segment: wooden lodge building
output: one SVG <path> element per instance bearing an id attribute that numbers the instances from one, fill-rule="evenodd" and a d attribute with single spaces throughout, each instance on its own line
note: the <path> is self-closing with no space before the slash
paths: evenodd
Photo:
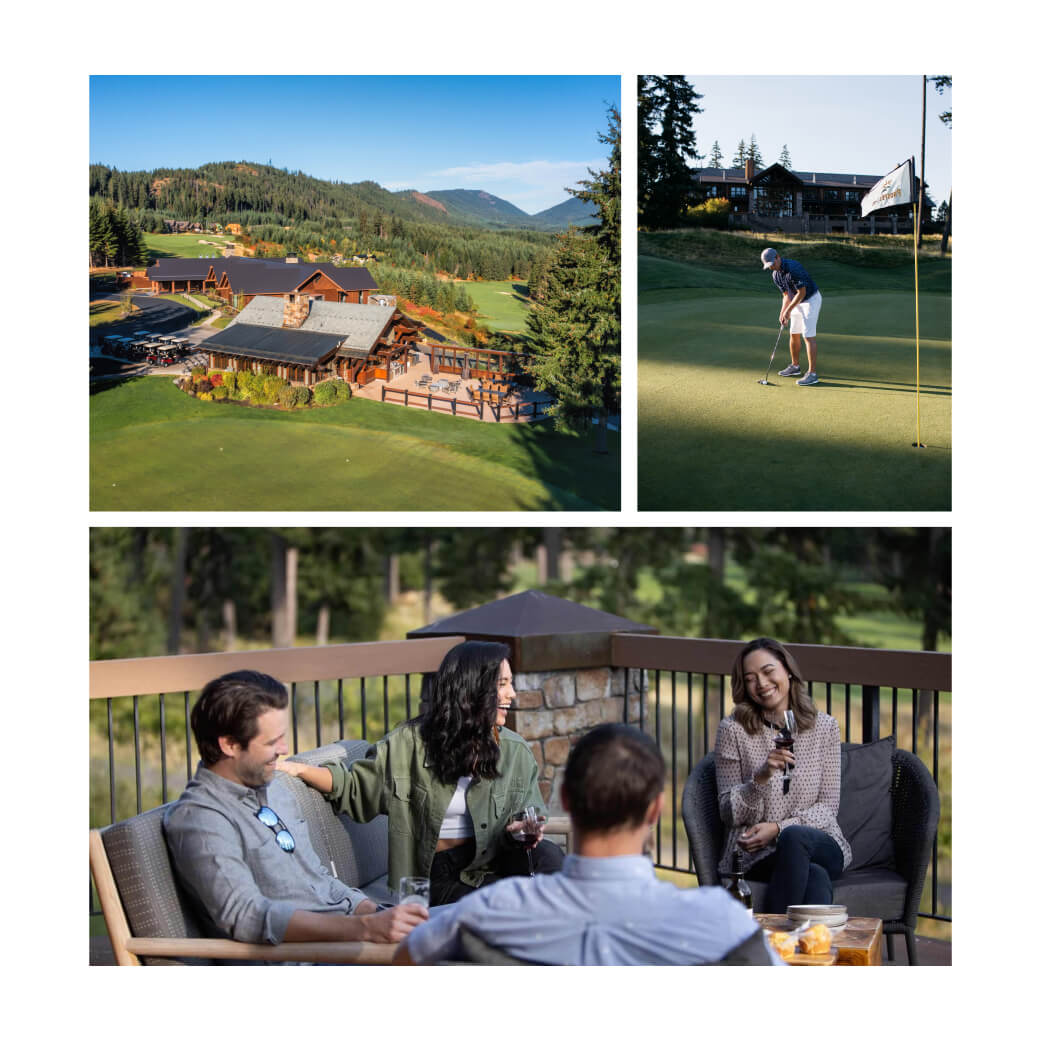
<path id="1" fill-rule="evenodd" d="M 201 348 L 209 353 L 209 368 L 279 375 L 293 382 L 311 386 L 327 378 L 337 377 L 363 386 L 377 378 L 388 379 L 406 370 L 421 328 L 383 298 L 374 296 L 371 303 L 333 302 L 294 292 L 281 295 L 256 295 L 227 327 L 206 340 Z"/>
<path id="2" fill-rule="evenodd" d="M 725 198 L 729 200 L 734 221 L 737 225 L 765 230 L 842 232 L 863 234 L 911 232 L 912 208 L 910 204 L 885 208 L 861 218 L 861 200 L 880 179 L 880 175 L 844 174 L 790 171 L 777 163 L 758 171 L 751 160 L 747 160 L 742 168 L 704 168 L 693 172 L 694 181 L 707 198 Z M 926 196 L 924 205 L 926 216 L 931 212 L 933 201 Z M 917 199 L 919 183 L 916 176 L 913 190 Z"/>
<path id="3" fill-rule="evenodd" d="M 164 258 L 148 268 L 146 274 L 153 291 L 157 293 L 213 291 L 227 302 L 243 308 L 257 297 L 282 297 L 294 294 L 328 302 L 366 304 L 369 294 L 378 288 L 369 271 L 363 267 L 337 267 L 331 264 L 300 263 L 293 256 L 284 261 L 231 256 L 222 258 Z"/>

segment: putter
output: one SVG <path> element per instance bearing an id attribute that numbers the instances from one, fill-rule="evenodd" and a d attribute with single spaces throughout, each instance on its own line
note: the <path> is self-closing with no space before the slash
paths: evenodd
<path id="1" fill-rule="evenodd" d="M 757 381 L 759 384 L 769 386 L 771 385 L 768 380 L 769 371 L 772 366 L 777 347 L 785 326 L 782 325 L 779 330 L 778 336 L 773 349 L 766 374 L 762 380 Z"/>

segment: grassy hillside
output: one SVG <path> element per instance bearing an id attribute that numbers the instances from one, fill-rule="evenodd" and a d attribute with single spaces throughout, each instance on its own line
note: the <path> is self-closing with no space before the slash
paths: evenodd
<path id="1" fill-rule="evenodd" d="M 639 291 L 673 288 L 775 290 L 760 261 L 759 254 L 768 244 L 805 265 L 827 299 L 828 290 L 914 290 L 914 260 L 910 238 L 885 236 L 837 238 L 792 235 L 767 237 L 745 233 L 723 232 L 704 229 L 640 233 L 638 243 L 640 258 Z M 951 259 L 922 254 L 919 259 L 919 292 L 951 293 Z"/>
<path id="2" fill-rule="evenodd" d="M 610 456 L 594 455 L 592 438 L 565 437 L 545 425 L 496 425 L 356 399 L 339 406 L 293 413 L 200 402 L 181 393 L 164 377 L 146 377 L 103 389 L 96 388 L 91 398 L 90 435 L 91 508 L 127 510 L 217 509 L 236 510 L 455 510 L 618 509 L 620 470 L 618 434 L 610 436 Z"/>

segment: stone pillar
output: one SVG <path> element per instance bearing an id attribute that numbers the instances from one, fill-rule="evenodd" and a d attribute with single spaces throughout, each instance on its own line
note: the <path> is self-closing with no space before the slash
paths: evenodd
<path id="1" fill-rule="evenodd" d="M 539 767 L 539 786 L 551 814 L 563 814 L 559 793 L 565 764 L 571 747 L 580 736 L 596 725 L 609 722 L 623 722 L 626 718 L 624 699 L 629 698 L 628 720 L 635 723 L 639 718 L 640 685 L 646 686 L 644 673 L 630 669 L 630 690 L 625 692 L 626 669 L 605 667 L 517 673 L 513 679 L 518 698 L 508 716 L 507 726 L 525 738 L 531 748 Z"/>

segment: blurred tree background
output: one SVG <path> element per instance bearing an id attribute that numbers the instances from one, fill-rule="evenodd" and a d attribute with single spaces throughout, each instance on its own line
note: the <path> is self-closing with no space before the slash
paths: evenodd
<path id="1" fill-rule="evenodd" d="M 90 538 L 90 658 L 95 659 L 402 638 L 406 631 L 454 612 L 524 589 L 537 589 L 657 626 L 662 634 L 739 639 L 768 634 L 784 641 L 949 651 L 951 624 L 951 534 L 948 528 L 255 528 L 92 528 Z"/>

